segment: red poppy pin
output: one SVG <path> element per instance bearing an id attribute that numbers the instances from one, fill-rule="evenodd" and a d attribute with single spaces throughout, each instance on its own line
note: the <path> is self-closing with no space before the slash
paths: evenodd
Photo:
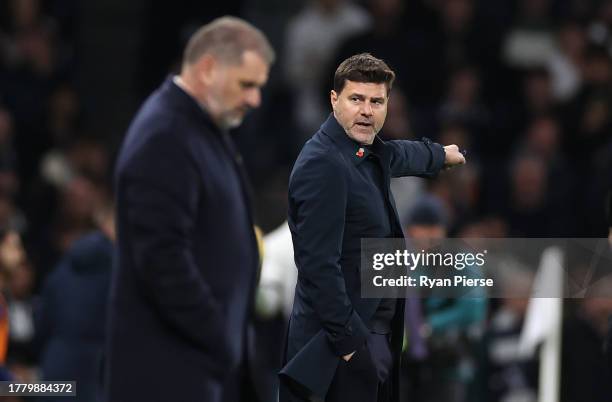
<path id="1" fill-rule="evenodd" d="M 360 158 L 364 156 L 364 148 L 362 148 L 360 147 L 356 153 L 356 157 L 357 156 Z"/>

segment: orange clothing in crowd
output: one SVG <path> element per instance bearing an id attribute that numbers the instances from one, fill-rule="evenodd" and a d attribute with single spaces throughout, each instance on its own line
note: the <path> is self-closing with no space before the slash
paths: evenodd
<path id="1" fill-rule="evenodd" d="M 9 336 L 9 327 L 8 310 L 8 306 L 4 298 L 0 294 L 0 366 L 5 364 L 8 346 Z"/>

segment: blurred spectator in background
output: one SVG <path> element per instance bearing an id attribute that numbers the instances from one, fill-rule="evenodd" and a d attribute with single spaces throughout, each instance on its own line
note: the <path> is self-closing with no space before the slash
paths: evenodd
<path id="1" fill-rule="evenodd" d="M 12 200 L 6 195 L 0 193 L 0 226 L 2 233 L 0 248 L 0 261 L 4 277 L 1 292 L 6 303 L 8 325 L 9 331 L 9 345 L 6 357 L 7 363 L 14 376 L 22 380 L 30 380 L 34 378 L 37 358 L 34 342 L 33 309 L 35 301 L 34 288 L 34 282 L 36 274 L 26 253 L 18 230 L 22 229 L 18 215 Z"/>
<path id="2" fill-rule="evenodd" d="M 572 21 L 567 21 L 558 28 L 556 36 L 556 48 L 548 62 L 548 66 L 551 76 L 553 93 L 557 101 L 564 102 L 572 98 L 578 91 L 582 83 L 582 71 L 585 63 L 586 35 L 583 28 L 578 22 Z"/>
<path id="3" fill-rule="evenodd" d="M 260 315 L 264 317 L 270 317 L 275 315 L 281 313 L 288 319 L 292 309 L 295 286 L 297 279 L 297 269 L 295 265 L 293 251 L 293 246 L 290 229 L 286 220 L 277 228 L 264 236 L 264 256 L 258 290 L 257 310 Z"/>
<path id="4" fill-rule="evenodd" d="M 19 172 L 26 187 L 34 177 L 41 156 L 52 144 L 52 139 L 46 124 L 48 117 L 48 103 L 57 84 L 66 75 L 70 57 L 62 51 L 62 46 L 54 21 L 43 14 L 42 5 L 39 0 L 11 0 L 8 4 L 8 19 L 6 35 L 10 39 L 5 43 L 6 68 L 0 79 L 3 101 L 13 114 L 16 129 L 20 133 L 15 138 L 15 146 L 19 156 Z"/>
<path id="5" fill-rule="evenodd" d="M 607 229 L 605 222 L 605 190 L 610 173 L 609 161 L 612 157 L 611 150 L 612 115 L 610 111 L 612 106 L 612 61 L 607 49 L 591 45 L 587 52 L 583 85 L 577 94 L 565 107 L 563 121 L 566 135 L 564 137 L 564 148 L 572 167 L 572 191 L 575 215 L 573 233 L 578 236 L 605 236 Z M 590 180 L 583 180 L 586 176 Z"/>
<path id="6" fill-rule="evenodd" d="M 105 146 L 97 140 L 83 136 L 71 139 L 66 143 L 59 143 L 45 153 L 41 162 L 39 176 L 29 189 L 26 206 L 26 214 L 29 219 L 27 225 L 30 243 L 35 245 L 31 253 L 31 257 L 37 267 L 38 275 L 36 288 L 39 289 L 46 276 L 55 266 L 61 257 L 71 246 L 73 241 L 95 228 L 93 218 L 94 212 L 104 204 L 109 195 L 110 158 Z"/>
<path id="7" fill-rule="evenodd" d="M 474 138 L 474 142 L 479 141 L 486 135 L 493 135 L 489 131 L 490 118 L 488 110 L 482 102 L 481 97 L 481 81 L 479 75 L 475 69 L 469 66 L 463 66 L 451 72 L 448 84 L 447 92 L 438 110 L 437 121 L 443 124 L 455 124 L 462 125 L 467 131 Z M 482 153 L 492 151 L 489 149 L 484 149 Z M 466 138 L 463 142 L 472 140 L 472 138 Z"/>
<path id="8" fill-rule="evenodd" d="M 487 301 L 484 294 L 480 297 L 444 297 L 435 293 L 425 299 L 407 298 L 406 315 L 409 352 L 406 356 L 404 380 L 407 385 L 404 398 L 421 401 L 467 401 L 468 386 L 474 379 L 475 364 L 472 350 L 474 342 L 482 332 L 487 306 Z M 408 242 L 417 249 L 426 248 L 430 242 L 445 238 L 447 234 L 448 220 L 448 213 L 444 204 L 440 199 L 432 195 L 425 195 L 415 204 L 404 227 Z M 415 351 L 415 343 L 420 343 L 422 338 L 426 343 L 426 351 Z M 414 304 L 422 304 L 420 310 L 415 309 Z"/>
<path id="9" fill-rule="evenodd" d="M 405 328 L 403 354 L 401 365 L 402 380 L 400 390 L 402 400 L 419 400 L 423 385 L 422 368 L 429 353 L 426 343 L 426 334 L 424 330 L 426 323 L 423 312 L 423 300 L 418 297 L 422 295 L 413 295 L 406 298 L 405 311 Z M 424 195 L 416 201 L 416 205 L 411 207 L 402 223 L 403 229 L 408 243 L 415 247 L 420 246 L 419 242 L 426 244 L 446 237 L 446 226 L 448 217 L 443 204 L 438 198 L 432 195 Z"/>
<path id="10" fill-rule="evenodd" d="M 510 226 L 509 231 L 511 236 L 520 237 L 544 237 L 551 236 L 555 222 L 559 217 L 555 216 L 548 208 L 547 202 L 548 186 L 548 167 L 540 157 L 532 153 L 520 153 L 515 159 L 510 172 L 510 181 L 511 191 L 506 203 L 507 210 L 504 217 Z"/>
<path id="11" fill-rule="evenodd" d="M 282 357 L 282 346 L 286 340 L 286 330 L 293 303 L 294 295 L 298 272 L 294 260 L 293 247 L 291 235 L 287 220 L 278 227 L 264 236 L 263 259 L 256 299 L 256 311 L 258 319 L 256 323 L 257 334 L 256 338 L 257 343 L 255 356 L 258 358 L 259 376 L 260 381 L 265 384 L 267 391 L 263 401 L 276 399 L 278 391 L 278 374 Z"/>
<path id="12" fill-rule="evenodd" d="M 0 107 L 0 192 L 14 197 L 19 189 L 19 180 L 17 174 L 17 154 L 14 145 L 14 122 L 11 114 L 7 109 Z"/>
<path id="13" fill-rule="evenodd" d="M 517 67 L 526 68 L 545 65 L 554 52 L 555 46 L 553 32 L 553 21 L 551 20 L 550 9 L 552 1 L 548 0 L 518 0 L 518 13 L 515 17 L 514 23 L 506 38 L 504 49 L 505 58 L 510 65 Z"/>
<path id="14" fill-rule="evenodd" d="M 564 322 L 562 336 L 561 389 L 561 402 L 577 402 L 587 401 L 600 402 L 609 401 L 612 394 L 611 371 L 607 364 L 604 352 L 604 347 L 609 318 L 612 313 L 612 300 L 608 295 L 612 282 L 609 277 L 600 280 L 590 287 L 588 297 L 577 301 L 577 312 Z"/>
<path id="15" fill-rule="evenodd" d="M 587 51 L 585 63 L 584 82 L 577 94 L 568 104 L 564 114 L 566 119 L 568 128 L 567 147 L 577 157 L 582 158 L 591 153 L 608 140 L 607 134 L 610 128 L 611 122 L 608 106 L 610 102 L 612 86 L 612 61 L 606 49 L 591 45 Z"/>
<path id="16" fill-rule="evenodd" d="M 72 401 L 95 402 L 102 401 L 102 380 L 103 354 L 106 337 L 106 322 L 115 234 L 113 212 L 108 199 L 105 205 L 99 205 L 94 212 L 97 230 L 81 237 L 74 242 L 48 277 L 43 288 L 36 323 L 36 333 L 41 351 L 40 366 L 40 379 L 47 381 L 59 381 L 67 379 L 77 381 L 78 392 L 76 397 L 49 397 L 50 401 Z"/>
<path id="17" fill-rule="evenodd" d="M 347 0 L 310 0 L 304 9 L 297 14 L 287 27 L 284 66 L 287 83 L 293 90 L 296 97 L 295 114 L 303 139 L 316 130 L 329 111 L 326 87 L 328 80 L 329 65 L 339 43 L 349 35 L 367 29 L 370 24 L 370 16 L 363 10 L 352 2 Z"/>
<path id="18" fill-rule="evenodd" d="M 475 33 L 474 27 L 475 13 L 475 0 L 442 0 L 434 3 L 438 12 L 439 24 L 435 32 L 434 37 L 436 47 L 439 51 L 441 65 L 447 73 L 451 68 L 460 64 L 469 63 L 476 55 L 479 50 L 477 46 L 482 43 L 481 39 Z"/>
<path id="19" fill-rule="evenodd" d="M 73 87 L 66 83 L 60 83 L 51 94 L 49 99 L 47 117 L 47 124 L 49 128 L 49 134 L 54 145 L 56 146 L 64 146 L 78 137 L 79 120 L 81 116 L 80 103 L 78 96 Z"/>
<path id="20" fill-rule="evenodd" d="M 25 261 L 26 257 L 19 235 L 13 231 L 6 231 L 1 235 L 0 246 L 0 376 L 5 382 L 14 378 L 8 370 L 8 354 L 10 327 L 10 313 L 8 301 L 11 293 L 11 288 L 10 284 L 14 273 Z"/>
<path id="21" fill-rule="evenodd" d="M 518 145 L 513 167 L 510 172 L 511 191 L 509 195 L 510 199 L 506 204 L 506 219 L 510 226 L 510 236 L 525 237 L 559 237 L 571 235 L 572 221 L 570 212 L 571 204 L 566 200 L 571 199 L 570 187 L 567 179 L 572 174 L 561 151 L 561 135 L 559 123 L 552 115 L 539 115 L 529 122 L 522 140 Z"/>
<path id="22" fill-rule="evenodd" d="M 503 278 L 496 278 L 496 283 L 500 284 L 501 290 L 506 297 L 500 299 L 497 308 L 492 312 L 482 339 L 479 343 L 477 366 L 477 376 L 478 382 L 474 390 L 474 400 L 483 402 L 514 401 L 535 402 L 537 395 L 537 378 L 538 368 L 536 358 L 522 355 L 519 348 L 521 333 L 529 299 L 523 296 L 529 294 L 533 281 L 533 275 L 527 268 L 510 257 L 506 260 L 500 260 L 495 263 L 499 266 L 498 272 L 503 273 Z"/>
<path id="23" fill-rule="evenodd" d="M 544 68 L 534 68 L 526 71 L 523 77 L 522 88 L 522 95 L 523 101 L 520 106 L 524 109 L 521 112 L 520 122 L 526 122 L 540 115 L 550 113 L 554 113 L 556 106 L 551 77 L 549 71 Z M 524 129 L 524 127 L 517 126 L 518 129 Z"/>
<path id="24" fill-rule="evenodd" d="M 49 213 L 47 209 L 41 209 L 43 205 L 39 205 L 35 217 L 40 217 L 30 229 L 32 240 L 36 246 L 32 253 L 32 257 L 40 276 L 37 280 L 37 289 L 43 283 L 46 276 L 54 267 L 62 256 L 72 245 L 74 241 L 95 228 L 94 219 L 94 213 L 108 196 L 108 185 L 85 175 L 79 172 L 73 164 L 59 159 L 51 163 L 57 164 L 48 170 L 48 174 L 57 176 L 51 178 L 53 185 L 46 188 L 37 204 L 47 201 L 54 209 L 53 213 Z M 55 170 L 54 174 L 49 172 Z"/>
<path id="25" fill-rule="evenodd" d="M 34 313 L 35 300 L 33 292 L 34 286 L 34 274 L 32 266 L 25 260 L 16 266 L 10 276 L 9 285 L 9 297 L 8 301 L 9 309 L 9 325 L 10 329 L 9 358 L 11 365 L 21 367 L 26 371 L 35 370 L 37 359 L 35 344 Z M 21 247 L 16 245 L 13 247 Z"/>
<path id="26" fill-rule="evenodd" d="M 333 55 L 328 61 L 328 67 L 326 71 L 331 71 L 344 60 L 352 55 L 367 52 L 375 54 L 386 62 L 392 68 L 403 71 L 410 71 L 412 75 L 418 75 L 417 67 L 421 65 L 420 58 L 413 58 L 409 56 L 414 52 L 415 45 L 408 40 L 402 21 L 405 5 L 402 0 L 366 0 L 366 9 L 371 16 L 371 24 L 355 32 L 352 32 L 340 41 Z M 406 94 L 411 77 L 402 77 L 396 84 L 394 88 L 394 99 L 398 90 Z M 324 77 L 325 88 L 321 88 L 321 92 L 332 86 L 333 75 Z M 398 52 L 397 49 L 402 49 L 409 47 L 404 51 Z M 394 106 L 400 107 L 400 104 Z"/>
<path id="27" fill-rule="evenodd" d="M 456 237 L 458 229 L 467 222 L 477 219 L 477 215 L 473 213 L 473 209 L 477 207 L 480 203 L 481 191 L 480 168 L 476 157 L 474 164 L 470 163 L 461 172 L 457 171 L 451 171 L 446 174 L 439 177 L 429 183 L 427 191 L 443 202 L 447 220 L 445 224 L 448 231 L 453 237 Z M 440 138 L 454 138 L 462 140 L 461 134 L 462 132 L 459 126 L 448 126 Z"/>
<path id="28" fill-rule="evenodd" d="M 542 114 L 532 119 L 526 129 L 526 134 L 524 140 L 523 149 L 533 152 L 538 155 L 549 165 L 551 169 L 561 169 L 561 166 L 554 166 L 564 164 L 563 156 L 560 151 L 561 145 L 561 134 L 559 124 L 555 118 L 551 115 Z M 562 177 L 568 174 L 565 172 L 556 172 L 555 177 Z"/>
<path id="29" fill-rule="evenodd" d="M 554 212 L 562 222 L 563 226 L 555 229 L 556 235 L 571 235 L 571 220 L 567 219 L 570 214 L 567 200 L 571 198 L 571 190 L 570 185 L 567 181 L 567 177 L 571 177 L 571 171 L 567 159 L 561 150 L 562 142 L 562 133 L 560 125 L 558 121 L 553 115 L 539 115 L 528 123 L 523 141 L 519 148 L 526 152 L 531 152 L 541 158 L 548 168 L 548 177 L 550 184 L 548 196 L 550 200 L 550 207 L 554 209 Z"/>
<path id="30" fill-rule="evenodd" d="M 388 106 L 387 117 L 385 121 L 385 131 L 379 135 L 384 140 L 413 140 L 417 138 L 415 133 L 413 132 L 408 99 L 401 87 L 394 87 Z M 414 203 L 423 191 L 424 186 L 423 179 L 412 177 L 392 177 L 390 186 L 395 202 L 400 222 L 406 220 L 406 215 Z M 440 142 L 442 143 L 457 144 L 454 142 Z"/>

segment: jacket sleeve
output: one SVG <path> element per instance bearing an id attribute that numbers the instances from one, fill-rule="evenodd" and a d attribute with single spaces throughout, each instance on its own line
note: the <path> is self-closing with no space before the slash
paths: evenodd
<path id="1" fill-rule="evenodd" d="M 166 323 L 198 347 L 219 358 L 223 358 L 227 345 L 223 333 L 223 312 L 213 292 L 198 268 L 194 257 L 192 237 L 201 198 L 205 196 L 198 184 L 201 180 L 196 166 L 185 145 L 174 135 L 162 134 L 151 139 L 130 162 L 119 177 L 119 193 L 118 204 L 119 216 L 125 221 L 122 243 L 130 245 L 132 263 L 144 294 L 149 297 Z"/>
<path id="2" fill-rule="evenodd" d="M 394 140 L 385 143 L 390 153 L 390 167 L 392 177 L 410 176 L 431 177 L 435 176 L 444 165 L 445 157 L 445 152 L 443 146 L 424 137 L 422 141 Z"/>
<path id="3" fill-rule="evenodd" d="M 300 278 L 304 285 L 302 289 L 307 293 L 308 298 L 321 321 L 327 336 L 336 354 L 340 356 L 351 353 L 364 343 L 368 332 L 367 328 L 353 307 L 346 291 L 344 279 L 341 269 L 340 262 L 345 222 L 345 214 L 347 199 L 347 184 L 341 164 L 326 156 L 322 156 L 299 162 L 294 171 L 289 184 L 290 216 L 293 226 L 295 256 Z"/>

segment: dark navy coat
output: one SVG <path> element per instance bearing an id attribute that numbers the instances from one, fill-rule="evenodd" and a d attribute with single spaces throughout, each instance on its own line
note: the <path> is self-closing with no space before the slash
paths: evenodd
<path id="1" fill-rule="evenodd" d="M 246 326 L 252 307 L 259 257 L 250 208 L 250 201 L 240 159 L 227 133 L 220 131 L 199 104 L 170 79 L 148 98 L 132 122 L 119 154 L 115 176 L 118 241 L 117 263 L 113 271 L 110 306 L 108 354 L 108 400 L 113 402 L 154 401 L 192 402 L 201 401 L 214 402 L 220 400 L 224 384 L 234 383 L 238 368 L 243 363 Z"/>
<path id="2" fill-rule="evenodd" d="M 41 297 L 40 309 L 36 317 L 36 336 L 40 339 L 42 350 L 40 366 L 42 380 L 72 380 L 77 382 L 78 391 L 76 397 L 58 397 L 40 398 L 40 400 L 51 401 L 95 402 L 102 401 L 102 371 L 106 332 L 107 304 L 114 247 L 110 239 L 100 232 L 94 232 L 77 240 L 46 280 Z"/>
<path id="3" fill-rule="evenodd" d="M 285 365 L 280 374 L 282 382 L 297 391 L 324 399 L 341 357 L 356 350 L 365 342 L 371 326 L 370 321 L 381 299 L 361 299 L 360 294 L 360 256 L 361 238 L 388 237 L 388 211 L 392 211 L 391 228 L 393 237 L 404 237 L 390 189 L 390 177 L 413 175 L 427 177 L 434 175 L 443 167 L 445 156 L 442 146 L 433 142 L 393 141 L 383 142 L 377 136 L 371 150 L 380 156 L 383 178 L 384 198 L 377 186 L 365 173 L 361 163 L 367 159 L 369 149 L 362 155 L 358 152 L 360 146 L 348 137 L 332 114 L 313 137 L 305 144 L 294 166 L 289 182 L 289 224 L 293 239 L 295 261 L 299 272 L 288 335 Z M 397 362 L 401 348 L 403 329 L 403 303 L 399 300 L 392 324 L 392 350 Z M 398 364 L 393 371 L 394 385 L 397 386 Z"/>

